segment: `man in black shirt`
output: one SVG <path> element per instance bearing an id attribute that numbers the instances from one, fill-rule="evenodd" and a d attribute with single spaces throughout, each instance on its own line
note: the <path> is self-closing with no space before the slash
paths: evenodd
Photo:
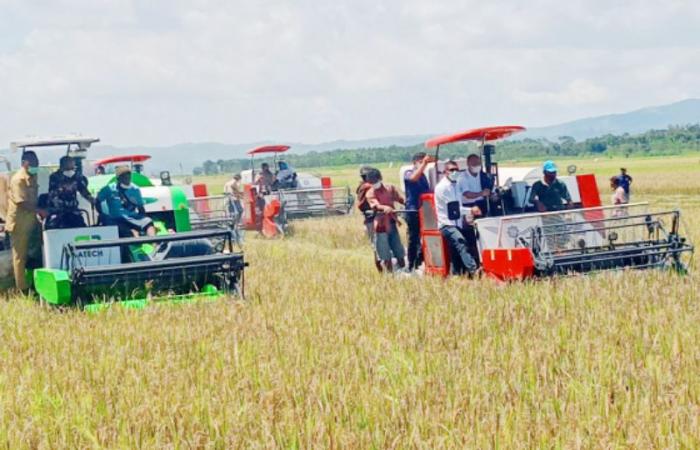
<path id="1" fill-rule="evenodd" d="M 65 155 L 60 160 L 59 169 L 50 175 L 49 181 L 48 204 L 49 215 L 45 225 L 45 229 L 68 228 L 78 228 L 87 226 L 80 210 L 77 195 L 78 193 L 93 205 L 94 199 L 87 188 L 88 184 L 87 178 L 76 170 L 74 159 Z"/>
<path id="2" fill-rule="evenodd" d="M 572 200 L 565 183 L 557 179 L 557 167 L 553 161 L 546 161 L 543 166 L 543 180 L 538 181 L 533 184 L 529 199 L 539 212 L 558 211 L 565 209 L 570 209 L 572 206 Z"/>

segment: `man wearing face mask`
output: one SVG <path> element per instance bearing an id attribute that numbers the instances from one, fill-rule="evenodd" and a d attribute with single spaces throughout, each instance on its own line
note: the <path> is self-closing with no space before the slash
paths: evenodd
<path id="1" fill-rule="evenodd" d="M 557 167 L 554 162 L 550 160 L 543 163 L 543 179 L 538 181 L 533 184 L 529 199 L 531 203 L 535 205 L 537 211 L 542 212 L 559 211 L 565 209 L 570 209 L 572 206 L 572 200 L 565 183 L 557 179 Z"/>
<path id="2" fill-rule="evenodd" d="M 38 188 L 37 177 L 39 162 L 36 154 L 32 151 L 26 151 L 22 154 L 21 167 L 13 176 L 10 183 L 7 219 L 5 228 L 10 233 L 13 253 L 13 265 L 16 288 L 25 292 L 28 288 L 25 273 L 30 255 L 36 254 L 41 244 L 40 229 L 37 214 L 44 217 L 46 212 L 37 208 L 38 196 Z"/>
<path id="3" fill-rule="evenodd" d="M 470 154 L 467 159 L 468 170 L 460 175 L 458 182 L 458 186 L 463 195 L 462 205 L 469 208 L 478 206 L 483 216 L 487 215 L 488 211 L 488 204 L 487 200 L 491 193 L 493 186 L 493 182 L 490 176 L 482 170 L 481 158 L 476 154 Z"/>
<path id="4" fill-rule="evenodd" d="M 367 193 L 366 197 L 370 207 L 376 212 L 374 219 L 374 239 L 375 249 L 378 259 L 382 261 L 383 269 L 388 272 L 393 272 L 392 257 L 396 258 L 398 267 L 402 269 L 405 265 L 405 251 L 397 228 L 398 224 L 394 209 L 395 203 L 405 204 L 405 200 L 394 186 L 383 183 L 381 172 L 376 169 L 367 172 L 366 179 L 372 186 Z"/>
<path id="5" fill-rule="evenodd" d="M 79 208 L 78 193 L 90 203 L 94 205 L 94 199 L 88 189 L 88 179 L 77 171 L 74 159 L 68 156 L 60 158 L 59 168 L 56 172 L 52 173 L 49 179 L 49 190 L 48 195 L 49 215 L 45 224 L 45 229 L 68 228 L 78 228 L 87 226 Z"/>
<path id="6" fill-rule="evenodd" d="M 132 235 L 137 237 L 144 233 L 150 236 L 155 236 L 156 232 L 152 219 L 146 216 L 143 199 L 138 186 L 131 183 L 131 170 L 129 166 L 120 166 L 115 169 L 117 179 L 100 190 L 97 197 L 97 201 L 104 221 L 106 225 L 118 225 L 120 236 L 127 236 Z"/>
<path id="7" fill-rule="evenodd" d="M 412 271 L 416 269 L 420 266 L 422 261 L 420 235 L 419 210 L 421 206 L 421 195 L 431 192 L 430 186 L 424 173 L 429 163 L 433 161 L 432 157 L 428 156 L 423 152 L 419 152 L 412 157 L 413 168 L 405 172 L 404 177 L 404 182 L 406 197 L 406 211 L 405 218 L 407 226 L 407 247 L 408 270 Z"/>
<path id="8" fill-rule="evenodd" d="M 458 186 L 459 170 L 456 161 L 446 161 L 445 166 L 445 176 L 436 184 L 434 195 L 439 229 L 448 244 L 450 249 L 452 274 L 462 274 L 466 271 L 471 276 L 477 271 L 477 264 L 469 251 L 468 244 L 463 231 L 466 215 L 466 222 L 472 221 L 474 217 L 480 215 L 480 209 L 476 206 L 464 211 L 461 204 L 463 196 Z"/>
<path id="9" fill-rule="evenodd" d="M 489 204 L 487 200 L 491 194 L 493 183 L 491 177 L 482 170 L 481 158 L 476 154 L 470 154 L 467 159 L 468 170 L 460 174 L 458 181 L 458 188 L 462 195 L 462 206 L 467 209 L 478 208 L 480 212 L 480 216 L 487 216 Z M 467 243 L 469 251 L 474 260 L 479 263 L 480 259 L 477 244 L 477 239 L 476 230 L 473 224 L 466 223 L 463 230 Z"/>

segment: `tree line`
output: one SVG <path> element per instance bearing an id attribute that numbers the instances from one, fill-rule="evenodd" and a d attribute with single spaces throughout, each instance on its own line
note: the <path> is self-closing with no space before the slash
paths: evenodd
<path id="1" fill-rule="evenodd" d="M 651 130 L 641 134 L 631 135 L 626 133 L 621 135 L 609 135 L 578 141 L 569 136 L 563 136 L 553 140 L 545 139 L 528 139 L 503 141 L 497 144 L 497 159 L 502 161 L 561 156 L 572 157 L 591 155 L 612 156 L 651 156 L 679 154 L 692 151 L 700 151 L 700 123 L 695 125 L 675 126 L 662 130 Z M 378 148 L 343 149 L 320 152 L 314 151 L 302 154 L 286 154 L 282 158 L 296 168 L 309 168 L 330 166 L 372 164 L 401 161 L 409 161 L 412 155 L 419 151 L 425 151 L 423 144 L 411 146 L 393 146 Z M 246 158 L 213 161 L 208 160 L 194 170 L 195 175 L 207 174 L 234 173 L 250 168 L 250 159 Z M 440 147 L 440 158 L 464 156 L 466 152 L 478 149 L 475 143 L 457 143 Z M 256 166 L 272 159 L 256 158 Z"/>

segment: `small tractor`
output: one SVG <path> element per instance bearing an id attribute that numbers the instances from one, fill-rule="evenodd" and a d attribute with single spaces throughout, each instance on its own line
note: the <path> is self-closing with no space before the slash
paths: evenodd
<path id="1" fill-rule="evenodd" d="M 176 303 L 220 298 L 232 294 L 243 295 L 245 262 L 242 253 L 235 251 L 230 230 L 192 230 L 187 195 L 179 186 L 159 186 L 139 172 L 132 172 L 132 183 L 139 187 L 144 201 L 146 214 L 153 219 L 158 231 L 157 236 L 120 237 L 117 226 L 103 226 L 100 216 L 106 205 L 96 208 L 80 197 L 80 208 L 89 226 L 81 228 L 43 230 L 43 252 L 40 266 L 33 269 L 30 274 L 35 290 L 43 301 L 55 306 L 79 306 L 89 311 L 95 311 L 116 304 L 131 308 L 142 308 L 154 302 Z M 67 154 L 75 159 L 77 171 L 81 172 L 87 149 L 99 139 L 70 136 L 62 138 L 24 140 L 11 143 L 11 150 L 22 150 L 61 146 L 67 149 Z M 115 181 L 114 174 L 106 173 L 88 177 L 88 187 L 95 196 L 103 187 Z M 48 171 L 39 170 L 39 196 L 48 190 Z"/>
<path id="2" fill-rule="evenodd" d="M 574 166 L 568 167 L 568 175 L 556 177 L 567 185 L 574 207 L 551 212 L 537 212 L 529 200 L 532 184 L 543 176 L 541 170 L 534 168 L 501 168 L 493 159 L 495 148 L 493 142 L 525 130 L 522 126 L 500 126 L 475 129 L 460 133 L 433 138 L 426 142 L 426 148 L 435 150 L 436 163 L 431 163 L 425 172 L 432 187 L 443 177 L 445 161 L 438 160 L 440 147 L 448 144 L 467 141 L 477 141 L 484 171 L 493 178 L 494 186 L 489 202 L 489 215 L 474 221 L 481 264 L 485 275 L 501 280 L 523 279 L 536 276 L 562 275 L 629 268 L 668 268 L 682 273 L 686 271 L 694 247 L 682 233 L 680 210 L 650 211 L 647 203 L 603 206 L 594 174 L 577 174 Z M 426 273 L 447 276 L 450 272 L 450 251 L 439 230 L 433 194 L 424 194 L 419 212 L 422 245 Z M 455 160 L 461 172 L 466 169 L 466 157 Z M 401 167 L 401 180 L 404 173 L 410 166 Z"/>

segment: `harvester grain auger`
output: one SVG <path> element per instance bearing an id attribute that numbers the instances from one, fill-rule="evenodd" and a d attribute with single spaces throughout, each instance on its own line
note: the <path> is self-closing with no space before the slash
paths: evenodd
<path id="1" fill-rule="evenodd" d="M 35 288 L 43 300 L 50 304 L 60 306 L 81 306 L 91 311 L 103 308 L 115 302 L 127 307 L 142 308 L 153 302 L 177 303 L 219 298 L 228 295 L 243 295 L 243 276 L 245 264 L 243 254 L 228 251 L 232 246 L 231 230 L 206 230 L 147 237 L 122 238 L 102 240 L 80 240 L 64 243 L 59 269 L 44 268 L 35 270 Z"/>

